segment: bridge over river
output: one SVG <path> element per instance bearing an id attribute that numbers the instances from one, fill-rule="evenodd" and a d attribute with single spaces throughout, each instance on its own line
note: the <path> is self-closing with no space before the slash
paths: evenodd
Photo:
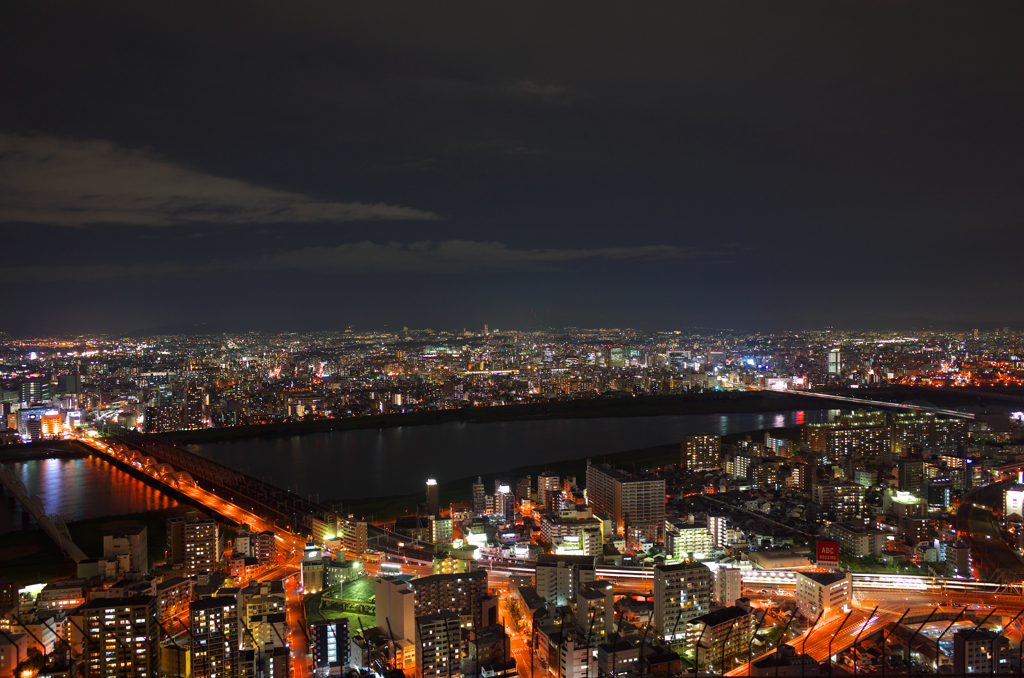
<path id="1" fill-rule="evenodd" d="M 47 514 L 40 498 L 36 495 L 29 495 L 26 487 L 22 481 L 14 476 L 9 468 L 0 468 L 0 482 L 7 491 L 21 503 L 24 508 L 36 521 L 46 534 L 50 536 L 66 555 L 77 563 L 89 558 L 73 541 L 62 517 L 58 513 Z"/>

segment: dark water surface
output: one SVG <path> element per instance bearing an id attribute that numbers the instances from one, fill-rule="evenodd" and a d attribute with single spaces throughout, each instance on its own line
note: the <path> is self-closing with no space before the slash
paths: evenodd
<path id="1" fill-rule="evenodd" d="M 460 423 L 310 434 L 299 436 L 189 446 L 194 452 L 296 492 L 319 499 L 356 498 L 418 492 L 430 476 L 445 482 L 473 475 L 498 472 L 512 468 L 607 454 L 675 442 L 683 435 L 708 431 L 724 435 L 741 432 L 828 421 L 838 410 L 804 410 L 767 413 L 522 421 L 479 424 Z M 30 493 L 39 495 L 48 513 L 59 513 L 67 522 L 171 507 L 177 502 L 99 458 L 4 462 L 25 484 Z M 16 501 L 4 494 L 0 503 L 0 533 L 34 526 Z"/>
<path id="2" fill-rule="evenodd" d="M 4 463 L 25 485 L 29 493 L 39 496 L 47 513 L 59 513 L 68 522 L 99 517 L 167 508 L 178 504 L 175 500 L 97 457 L 88 457 L 79 459 L 51 459 L 11 462 Z M 36 526 L 35 522 L 22 508 L 19 502 L 0 488 L 0 533 Z"/>
<path id="3" fill-rule="evenodd" d="M 442 483 L 473 475 L 503 471 L 511 468 L 601 455 L 675 442 L 683 435 L 709 431 L 720 435 L 828 421 L 838 410 L 799 410 L 762 413 L 523 421 L 478 424 L 460 423 L 307 434 L 293 437 L 193 445 L 187 448 L 193 452 L 295 492 L 317 499 L 359 498 L 417 492 L 423 489 L 426 479 L 433 477 Z"/>

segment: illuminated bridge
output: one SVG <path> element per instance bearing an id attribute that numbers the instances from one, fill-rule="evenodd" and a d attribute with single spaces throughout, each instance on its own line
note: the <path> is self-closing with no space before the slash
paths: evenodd
<path id="1" fill-rule="evenodd" d="M 77 563 L 87 559 L 86 554 L 73 542 L 65 522 L 59 514 L 46 514 L 42 502 L 38 496 L 29 494 L 23 482 L 15 477 L 9 468 L 0 468 L 0 482 L 8 492 L 18 500 L 24 508 L 36 521 L 46 534 L 52 538 L 65 554 Z"/>
<path id="2" fill-rule="evenodd" d="M 271 521 L 281 521 L 312 532 L 315 521 L 324 521 L 330 510 L 324 506 L 223 465 L 162 441 L 152 436 L 122 430 L 113 438 L 124 445 L 133 457 L 129 463 L 147 472 L 175 472 L 180 482 L 190 482 L 204 490 L 211 491 L 240 505 L 248 501 L 253 513 Z"/>

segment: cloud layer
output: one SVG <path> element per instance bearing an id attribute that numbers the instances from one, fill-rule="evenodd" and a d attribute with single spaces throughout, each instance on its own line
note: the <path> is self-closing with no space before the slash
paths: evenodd
<path id="1" fill-rule="evenodd" d="M 100 223 L 163 226 L 185 223 L 208 223 L 221 225 L 437 219 L 436 213 L 386 204 L 343 203 L 318 200 L 305 195 L 253 185 L 243 181 L 210 175 L 165 159 L 150 151 L 124 148 L 105 140 L 77 141 L 42 135 L 19 135 L 0 133 L 0 221 L 77 226 Z"/>
<path id="2" fill-rule="evenodd" d="M 643 262 L 657 260 L 676 260 L 717 256 L 711 253 L 664 245 L 614 248 L 570 249 L 516 249 L 499 242 L 451 240 L 379 244 L 368 241 L 345 244 L 335 247 L 310 247 L 276 253 L 249 259 L 225 260 L 214 259 L 204 263 L 160 262 L 119 266 L 84 265 L 45 269 L 24 267 L 10 272 L 52 282 L 69 281 L 92 281 L 125 278 L 159 278 L 189 275 L 227 275 L 253 272 L 302 271 L 325 274 L 368 273 L 458 273 L 492 271 L 519 272 L 559 270 L 577 262 Z"/>

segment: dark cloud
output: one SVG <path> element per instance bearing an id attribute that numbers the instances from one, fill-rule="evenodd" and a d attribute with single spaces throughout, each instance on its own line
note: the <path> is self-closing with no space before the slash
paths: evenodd
<path id="1" fill-rule="evenodd" d="M 522 272 L 555 271 L 577 262 L 640 262 L 677 261 L 718 256 L 717 254 L 667 246 L 628 247 L 581 249 L 513 249 L 502 243 L 454 240 L 438 242 L 429 241 L 379 244 L 366 241 L 327 247 L 318 246 L 274 253 L 252 258 L 228 260 L 216 259 L 196 263 L 164 261 L 115 267 L 107 265 L 64 265 L 57 267 L 13 267 L 8 272 L 21 277 L 43 278 L 52 282 L 202 276 L 235 275 L 242 273 L 298 271 L 320 274 L 428 273 L 454 275 L 485 272 Z M 204 235 L 193 233 L 190 237 Z"/>
<path id="2" fill-rule="evenodd" d="M 104 223 L 162 226 L 192 222 L 223 225 L 363 221 L 379 219 L 421 220 L 438 218 L 434 213 L 385 204 L 341 203 L 314 199 L 300 194 L 256 186 L 235 179 L 213 176 L 167 160 L 149 150 L 124 149 L 106 140 L 73 141 L 50 136 L 0 134 L 0 221 L 71 226 Z"/>
<path id="3" fill-rule="evenodd" d="M 492 326 L 515 322 L 750 327 L 976 322 L 985 317 L 1024 323 L 1017 297 L 1024 273 L 995 261 L 1024 244 L 1024 41 L 1019 39 L 1024 9 L 1017 3 L 604 3 L 383 3 L 7 3 L 0 11 L 0 63 L 4 63 L 0 128 L 9 152 L 0 159 L 0 234 L 20 276 L 119 281 L 137 276 L 147 293 L 131 304 L 95 309 L 94 328 L 126 326 L 166 309 L 180 319 L 223 312 L 221 298 L 194 280 L 230 279 L 236 321 L 293 322 L 320 307 L 288 296 L 268 305 L 279 288 L 345 289 L 321 322 L 464 324 L 487 315 Z M 40 326 L 46 310 L 19 312 L 19 330 Z M 539 299 L 548 301 L 552 316 L 533 318 Z"/>

